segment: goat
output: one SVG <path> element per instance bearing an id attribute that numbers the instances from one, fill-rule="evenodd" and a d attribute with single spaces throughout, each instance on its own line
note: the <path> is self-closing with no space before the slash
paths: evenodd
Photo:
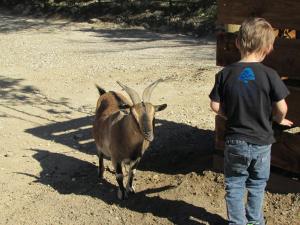
<path id="1" fill-rule="evenodd" d="M 107 92 L 96 84 L 100 96 L 97 102 L 96 111 L 96 116 L 93 125 L 93 136 L 96 144 L 99 161 L 99 178 L 103 179 L 104 168 L 103 161 L 103 157 L 105 156 L 111 159 L 116 175 L 116 179 L 119 186 L 117 195 L 119 199 L 126 199 L 130 193 L 134 193 L 133 182 L 133 178 L 140 160 L 154 138 L 154 120 L 155 112 L 163 110 L 167 107 L 167 104 L 157 105 L 150 104 L 150 97 L 153 90 L 162 79 L 159 79 L 151 84 L 143 91 L 142 100 L 136 91 L 124 85 L 117 81 L 117 82 L 125 91 L 129 96 L 132 102 L 128 101 L 124 95 L 111 91 Z M 123 183 L 122 163 L 129 164 L 128 182 L 125 190 Z"/>

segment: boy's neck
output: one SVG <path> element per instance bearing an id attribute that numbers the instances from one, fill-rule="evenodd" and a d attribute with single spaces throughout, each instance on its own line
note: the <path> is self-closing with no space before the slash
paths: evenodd
<path id="1" fill-rule="evenodd" d="M 241 54 L 241 60 L 238 62 L 262 62 L 264 60 L 265 56 L 265 55 L 258 54 L 256 53 L 250 53 L 246 54 Z"/>

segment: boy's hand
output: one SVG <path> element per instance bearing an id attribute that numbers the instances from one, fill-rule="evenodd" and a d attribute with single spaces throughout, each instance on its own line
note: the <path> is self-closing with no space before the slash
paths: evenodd
<path id="1" fill-rule="evenodd" d="M 287 119 L 283 119 L 279 124 L 283 126 L 286 126 L 291 127 L 293 124 L 293 122 Z"/>
<path id="2" fill-rule="evenodd" d="M 213 111 L 226 120 L 227 120 L 227 118 L 223 112 L 221 106 L 220 108 L 220 104 L 219 102 L 211 101 L 210 106 Z"/>

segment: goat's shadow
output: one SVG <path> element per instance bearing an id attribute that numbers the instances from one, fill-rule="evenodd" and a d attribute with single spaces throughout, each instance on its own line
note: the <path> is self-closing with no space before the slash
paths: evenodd
<path id="1" fill-rule="evenodd" d="M 160 119 L 156 119 L 155 135 L 155 139 L 148 150 L 146 151 L 138 168 L 139 170 L 152 171 L 169 174 L 186 174 L 190 172 L 200 172 L 202 171 L 211 165 L 211 157 L 214 148 L 213 131 L 200 129 L 189 125 Z M 59 143 L 88 154 L 96 154 L 95 144 L 92 138 L 91 131 L 93 116 L 89 116 L 62 122 L 58 122 L 25 130 L 29 133 L 41 138 Z"/>
<path id="2" fill-rule="evenodd" d="M 65 145 L 73 149 L 76 149 L 87 154 L 96 154 L 95 146 L 92 138 L 91 131 L 92 123 L 94 116 L 86 116 L 79 118 L 65 121 L 61 122 L 57 122 L 45 125 L 32 128 L 26 130 L 26 132 L 43 139 L 51 141 Z"/>
<path id="3" fill-rule="evenodd" d="M 181 200 L 176 200 L 164 199 L 154 193 L 160 192 L 172 188 L 172 186 L 167 186 L 150 189 L 145 190 L 130 196 L 130 198 L 125 201 L 121 201 L 117 200 L 115 191 L 116 186 L 104 180 L 100 183 L 97 182 L 97 169 L 94 164 L 66 155 L 58 153 L 53 153 L 45 150 L 35 149 L 35 154 L 32 156 L 40 163 L 42 170 L 39 177 L 24 173 L 21 174 L 37 178 L 32 182 L 37 182 L 50 186 L 62 194 L 69 194 L 86 195 L 98 198 L 110 205 L 113 204 L 117 204 L 122 208 L 142 213 L 150 213 L 157 217 L 164 218 L 175 224 L 189 224 L 191 225 L 196 224 L 201 225 L 205 223 L 199 222 L 199 220 L 207 222 L 210 224 L 220 225 L 227 223 L 221 216 L 207 212 L 204 208 L 193 205 Z"/>
<path id="4" fill-rule="evenodd" d="M 119 206 L 134 211 L 142 213 L 150 213 L 157 217 L 165 218 L 175 224 L 203 224 L 199 220 L 218 225 L 226 224 L 226 222 L 221 216 L 207 212 L 204 208 L 196 206 L 181 200 L 176 200 L 164 199 L 155 193 L 163 191 L 172 187 L 168 186 L 145 190 L 131 196 L 128 200 L 121 202 L 117 200 L 115 191 L 116 186 L 104 180 L 101 184 L 97 183 L 97 166 L 91 163 L 63 154 L 49 152 L 44 150 L 36 149 L 33 157 L 40 163 L 42 170 L 39 177 L 35 177 L 37 182 L 47 185 L 49 185 L 62 194 L 71 194 L 71 193 L 96 197 L 108 204 L 119 204 Z M 171 174 L 185 174 L 191 172 L 200 172 L 206 168 L 209 164 L 207 159 L 212 154 L 213 146 L 213 132 L 199 129 L 188 125 L 165 120 L 156 119 L 155 139 L 150 148 L 145 154 L 138 168 L 140 170 Z M 63 122 L 54 123 L 25 130 L 30 133 L 40 138 L 54 141 L 58 143 L 66 145 L 72 148 L 76 147 L 79 151 L 89 154 L 95 154 L 95 147 L 91 135 L 91 124 L 94 117 L 91 116 L 75 119 Z M 23 174 L 30 176 L 30 174 Z"/>
<path id="5" fill-rule="evenodd" d="M 194 205 L 181 200 L 175 200 L 165 199 L 154 193 L 163 191 L 172 188 L 171 186 L 160 187 L 152 189 L 143 190 L 131 196 L 128 200 L 121 202 L 116 198 L 116 185 L 104 180 L 101 184 L 97 183 L 97 166 L 91 163 L 63 154 L 49 152 L 44 150 L 36 149 L 33 157 L 40 163 L 42 170 L 39 177 L 35 177 L 37 182 L 47 185 L 49 185 L 62 194 L 72 194 L 87 195 L 98 198 L 109 204 L 119 204 L 119 206 L 130 210 L 142 213 L 150 213 L 157 217 L 164 218 L 175 224 L 204 224 L 198 220 L 217 225 L 226 224 L 226 220 L 219 215 L 208 212 L 203 208 Z M 171 174 L 185 174 L 191 172 L 200 172 L 206 168 L 209 164 L 207 159 L 212 154 L 213 146 L 213 132 L 199 129 L 188 125 L 165 120 L 157 119 L 156 122 L 155 139 L 150 148 L 145 154 L 138 168 L 140 170 Z M 95 147 L 91 135 L 91 124 L 94 117 L 91 116 L 75 119 L 63 122 L 54 123 L 25 130 L 27 132 L 44 139 L 54 141 L 58 143 L 66 145 L 73 149 L 75 145 L 79 151 L 89 154 L 95 154 Z M 23 173 L 31 177 L 33 175 Z"/>

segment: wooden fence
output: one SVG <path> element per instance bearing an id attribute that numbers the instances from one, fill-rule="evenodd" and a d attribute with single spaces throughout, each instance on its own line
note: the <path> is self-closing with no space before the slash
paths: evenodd
<path id="1" fill-rule="evenodd" d="M 287 98 L 287 102 L 289 107 L 289 111 L 287 117 L 294 122 L 296 128 L 294 128 L 295 132 L 291 132 L 281 127 L 276 131 L 276 138 L 277 142 L 272 146 L 272 165 L 290 171 L 295 172 L 300 174 L 300 36 L 298 30 L 300 30 L 300 2 L 292 0 L 254 0 L 250 1 L 242 0 L 218 0 L 218 23 L 223 24 L 241 24 L 244 19 L 251 16 L 263 17 L 271 23 L 273 27 L 280 31 L 285 30 L 294 31 L 292 36 L 277 37 L 274 46 L 274 51 L 262 62 L 276 70 L 285 82 L 291 93 Z M 217 65 L 224 66 L 228 65 L 239 60 L 240 56 L 239 52 L 235 45 L 236 33 L 223 32 L 218 34 L 217 39 Z M 224 136 L 225 122 L 221 117 L 216 117 L 216 149 L 224 150 Z"/>

